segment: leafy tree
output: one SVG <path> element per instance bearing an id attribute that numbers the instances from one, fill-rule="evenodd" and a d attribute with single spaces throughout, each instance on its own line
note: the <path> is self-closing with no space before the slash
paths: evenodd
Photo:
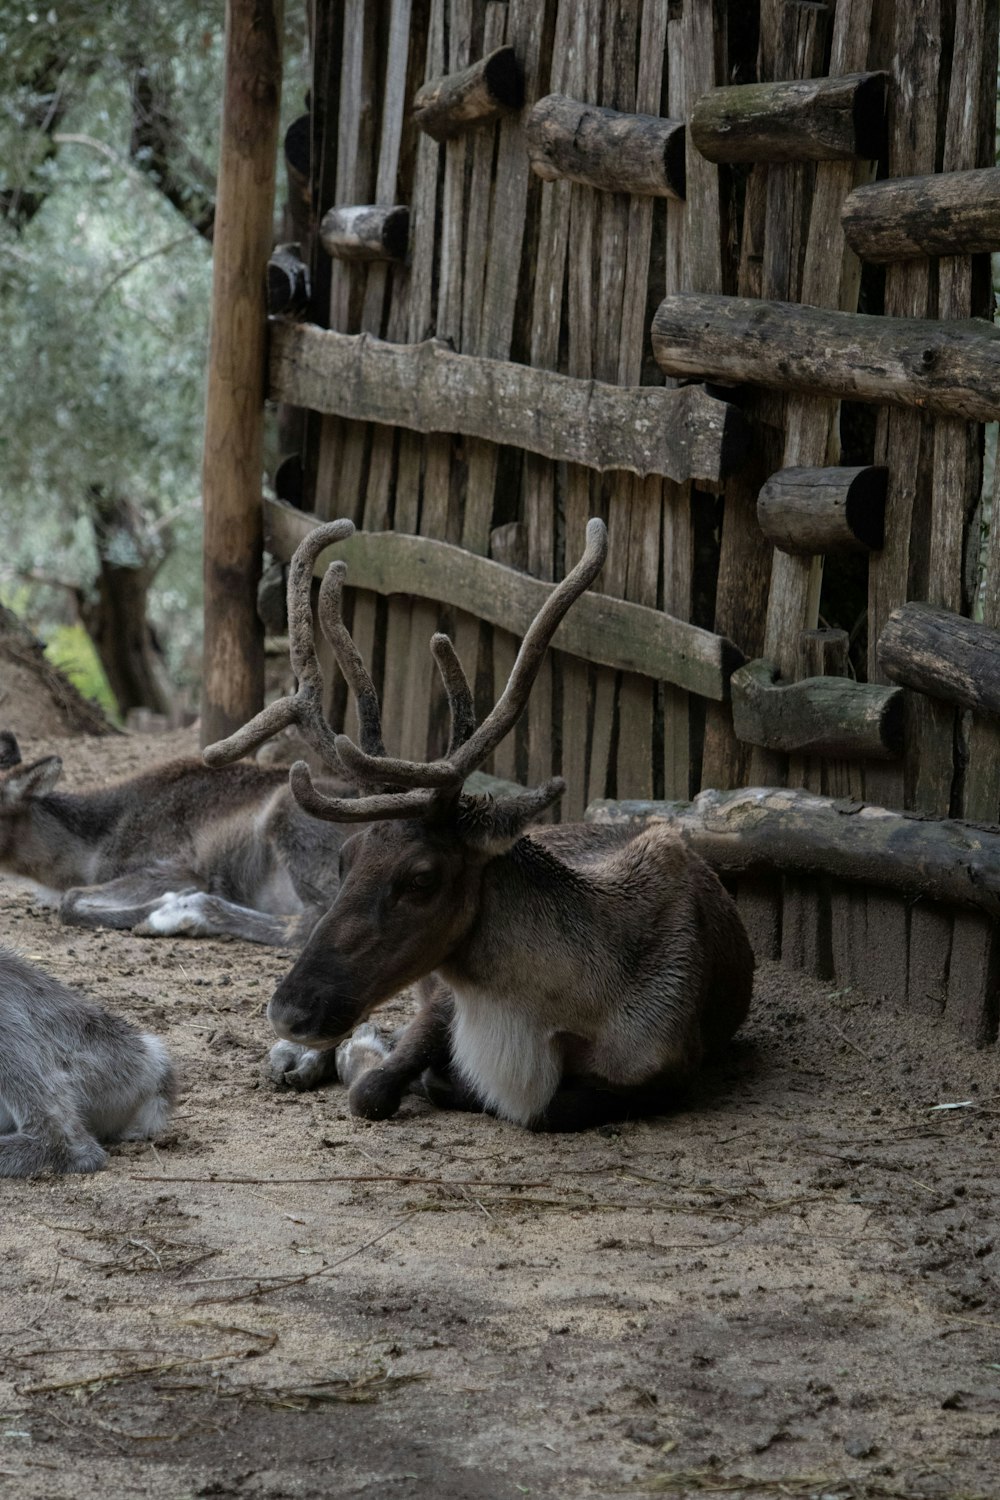
<path id="1" fill-rule="evenodd" d="M 0 487 L 0 567 L 3 576 L 34 582 L 28 613 L 38 623 L 66 614 L 66 599 L 91 633 L 121 706 L 165 707 L 167 694 L 158 641 L 169 642 L 173 677 L 192 678 L 198 654 L 200 511 L 199 477 L 214 188 L 213 148 L 221 99 L 223 16 L 221 3 L 76 0 L 47 10 L 8 0 L 0 49 L 0 320 L 7 334 L 0 374 Z"/>

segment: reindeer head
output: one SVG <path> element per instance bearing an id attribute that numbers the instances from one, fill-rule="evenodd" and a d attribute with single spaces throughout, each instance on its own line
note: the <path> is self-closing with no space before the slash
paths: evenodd
<path id="1" fill-rule="evenodd" d="M 45 795 L 53 789 L 62 773 L 62 761 L 58 756 L 52 755 L 27 764 L 23 762 L 16 737 L 7 730 L 0 733 L 0 866 L 15 874 L 33 875 L 34 840 L 28 835 L 32 820 L 31 804 L 34 798 Z"/>
<path id="2" fill-rule="evenodd" d="M 289 784 L 298 803 L 316 818 L 367 825 L 344 843 L 340 858 L 341 889 L 331 910 L 317 924 L 296 964 L 273 994 L 267 1013 L 279 1037 L 312 1047 L 332 1047 L 381 1002 L 445 963 L 477 923 L 484 871 L 519 840 L 526 826 L 562 796 L 566 784 L 558 777 L 533 790 L 500 799 L 464 796 L 463 783 L 513 728 L 524 709 L 546 648 L 565 613 L 601 571 L 608 547 L 604 523 L 590 520 L 584 557 L 551 595 L 527 631 L 505 689 L 488 717 L 477 728 L 471 690 L 449 637 L 435 634 L 430 646 L 448 697 L 452 733 L 444 758 L 423 764 L 386 755 L 376 692 L 341 616 L 346 564 L 336 561 L 328 567 L 319 594 L 318 619 L 359 708 L 360 744 L 332 731 L 321 711 L 322 681 L 313 639 L 310 582 L 318 553 L 354 531 L 350 521 L 335 521 L 312 532 L 297 549 L 289 574 L 289 611 L 292 663 L 300 684 L 295 695 L 272 704 L 234 736 L 205 750 L 205 759 L 214 766 L 236 758 L 294 721 L 331 770 L 355 782 L 360 794 L 354 799 L 329 797 L 317 790 L 305 761 L 293 765 Z"/>

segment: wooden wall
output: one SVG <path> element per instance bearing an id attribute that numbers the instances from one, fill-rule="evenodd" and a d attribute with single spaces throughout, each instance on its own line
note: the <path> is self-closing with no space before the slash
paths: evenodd
<path id="1" fill-rule="evenodd" d="M 907 600 L 924 600 L 1000 628 L 1000 545 L 991 529 L 982 580 L 978 574 L 983 423 L 890 396 L 860 410 L 806 375 L 786 388 L 736 336 L 727 357 L 699 368 L 697 335 L 687 364 L 654 359 L 650 324 L 660 303 L 681 294 L 674 323 L 731 297 L 917 320 L 991 315 L 987 257 L 965 252 L 863 264 L 847 245 L 840 216 L 849 192 L 874 180 L 993 165 L 998 0 L 758 0 L 345 0 L 315 7 L 310 215 L 305 234 L 313 279 L 310 324 L 410 346 L 432 338 L 473 359 L 508 362 L 619 387 L 671 387 L 679 377 L 723 381 L 753 436 L 743 461 L 714 477 L 607 469 L 579 461 L 571 431 L 556 456 L 510 441 L 511 423 L 453 433 L 447 418 L 374 424 L 339 412 L 367 410 L 341 393 L 308 418 L 304 456 L 306 505 L 323 518 L 347 514 L 366 530 L 436 539 L 551 580 L 580 554 L 588 516 L 607 519 L 611 550 L 599 589 L 709 631 L 735 647 L 731 663 L 766 658 L 785 682 L 830 669 L 885 682 L 877 643 L 890 614 Z M 793 785 L 931 814 L 994 821 L 1000 817 L 1000 758 L 995 719 L 907 689 L 904 743 L 895 758 L 788 752 L 736 737 L 728 694 L 694 690 L 679 653 L 671 678 L 658 679 L 552 651 L 517 735 L 497 752 L 495 771 L 532 782 L 560 770 L 570 784 L 562 815 L 576 817 L 593 798 L 687 799 L 702 786 Z M 758 947 L 844 985 L 866 983 L 917 1009 L 959 1013 L 976 1036 L 996 1031 L 995 929 L 983 918 L 829 882 L 779 878 L 744 880 L 739 896 Z M 447 603 L 363 589 L 352 598 L 353 632 L 381 690 L 387 743 L 413 757 L 439 752 L 445 727 L 427 642 L 436 628 L 451 631 L 484 710 L 506 682 L 517 636 Z M 875 146 L 819 160 L 768 149 L 738 161 L 714 161 L 693 142 L 695 105 L 717 86 L 848 76 L 884 72 L 888 117 Z M 532 104 L 551 93 L 624 112 L 687 121 L 685 198 L 626 193 L 533 174 L 524 130 Z M 885 544 L 868 555 L 830 559 L 775 549 L 757 520 L 758 491 L 782 468 L 837 465 L 844 431 L 849 462 L 887 469 Z M 460 71 L 507 42 L 523 68 L 525 105 L 440 143 L 416 125 L 411 102 L 423 82 Z M 331 206 L 406 204 L 410 235 L 406 261 L 330 259 L 315 230 Z M 803 635 L 833 623 L 856 637 L 849 665 L 838 642 Z M 271 394 L 294 400 L 295 377 L 274 377 Z"/>

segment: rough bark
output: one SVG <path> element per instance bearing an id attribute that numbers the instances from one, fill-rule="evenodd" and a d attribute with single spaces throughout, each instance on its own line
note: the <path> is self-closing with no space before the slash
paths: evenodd
<path id="1" fill-rule="evenodd" d="M 278 323 L 271 326 L 269 398 L 324 412 L 427 432 L 458 432 L 599 469 L 625 469 L 638 474 L 660 473 L 679 481 L 691 478 L 718 479 L 734 468 L 744 454 L 747 438 L 746 422 L 739 410 L 693 386 L 677 390 L 651 386 L 623 387 L 551 373 L 517 363 L 458 354 L 437 340 L 415 345 L 388 344 L 367 335 L 346 335 L 313 327 Z"/>
<path id="2" fill-rule="evenodd" d="M 714 89 L 697 100 L 689 120 L 692 139 L 698 150 L 711 162 L 781 162 L 879 157 L 884 144 L 886 73 L 874 72 L 833 77 L 739 85 Z"/>
<path id="3" fill-rule="evenodd" d="M 566 179 L 606 191 L 682 199 L 685 191 L 685 128 L 682 122 L 644 114 L 630 114 L 581 102 L 555 93 L 536 102 L 524 127 L 533 172 L 546 181 Z"/>
<path id="4" fill-rule="evenodd" d="M 945 702 L 991 714 L 1000 714 L 1000 630 L 926 603 L 910 602 L 891 612 L 878 642 L 878 660 L 883 673 L 895 682 Z"/>
<path id="5" fill-rule="evenodd" d="M 806 556 L 836 552 L 869 552 L 883 545 L 887 471 L 879 466 L 856 467 L 784 468 L 771 476 L 761 490 L 757 504 L 757 516 L 762 530 L 775 547 L 789 554 Z"/>
<path id="6" fill-rule="evenodd" d="M 926 256 L 969 255 L 1000 250 L 1000 168 L 978 169 L 904 178 L 892 178 L 861 186 L 848 195 L 843 205 L 841 220 L 848 243 L 863 259 L 880 264 Z"/>
<path id="7" fill-rule="evenodd" d="M 820 756 L 827 755 L 845 759 L 895 759 L 901 754 L 903 741 L 903 692 L 856 682 L 837 676 L 817 676 L 786 684 L 777 683 L 777 669 L 768 661 L 756 660 L 735 671 L 730 682 L 734 728 L 738 739 L 776 752 Z"/>
<path id="8" fill-rule="evenodd" d="M 513 47 L 508 45 L 498 48 L 469 67 L 456 73 L 430 80 L 420 88 L 414 99 L 413 116 L 419 127 L 439 143 L 450 140 L 467 130 L 489 122 L 508 111 L 520 109 L 524 101 L 524 85 L 521 67 Z"/>
<path id="9" fill-rule="evenodd" d="M 654 317 L 652 335 L 654 353 L 665 374 L 731 382 L 746 382 L 808 395 L 829 396 L 915 408 L 935 414 L 985 422 L 1000 419 L 1000 329 L 980 320 L 948 321 L 853 314 L 797 304 L 684 293 L 663 299 Z"/>
<path id="10" fill-rule="evenodd" d="M 767 870 L 820 874 L 956 904 L 1000 917 L 1000 828 L 945 819 L 935 820 L 851 801 L 828 798 L 797 790 L 751 787 L 728 792 L 704 791 L 692 802 L 595 801 L 586 812 L 588 822 L 665 821 L 718 872 L 730 875 Z"/>
<path id="11" fill-rule="evenodd" d="M 403 261 L 407 253 L 410 214 L 407 205 L 351 205 L 331 208 L 323 217 L 320 227 L 320 240 L 327 253 L 336 259 L 358 261 L 387 260 Z"/>

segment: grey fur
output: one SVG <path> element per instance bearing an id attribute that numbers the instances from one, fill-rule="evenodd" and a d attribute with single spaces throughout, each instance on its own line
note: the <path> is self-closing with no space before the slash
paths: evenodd
<path id="1" fill-rule="evenodd" d="M 0 947 L 0 1177 L 32 1177 L 47 1173 L 94 1172 L 107 1165 L 106 1143 L 153 1138 L 164 1129 L 174 1100 L 175 1075 L 162 1041 L 92 1004 L 8 948 Z"/>
<path id="2" fill-rule="evenodd" d="M 14 735 L 0 734 L 0 869 L 58 893 L 61 919 L 70 925 L 131 929 L 142 935 L 204 935 L 237 937 L 278 946 L 298 946 L 337 895 L 339 850 L 347 832 L 309 817 L 292 799 L 285 770 L 243 763 L 212 770 L 196 759 L 170 762 L 91 792 L 64 793 L 55 789 L 62 769 L 58 756 L 23 765 Z"/>

